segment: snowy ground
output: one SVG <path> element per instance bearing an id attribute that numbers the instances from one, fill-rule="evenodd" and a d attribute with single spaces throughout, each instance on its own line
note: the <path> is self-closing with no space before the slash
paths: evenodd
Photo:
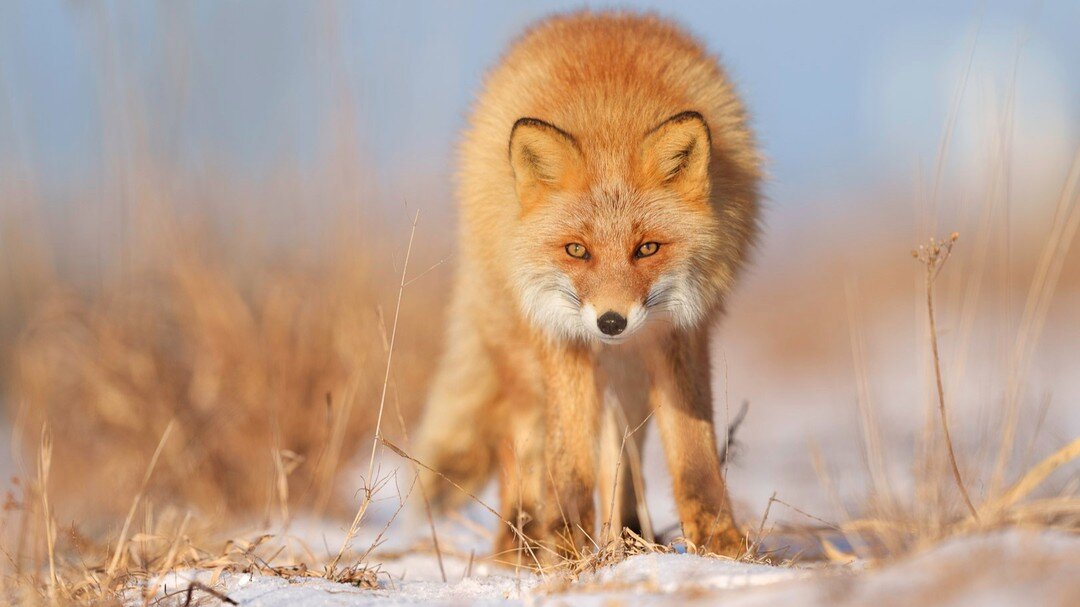
<path id="1" fill-rule="evenodd" d="M 340 605 L 546 605 L 627 606 L 717 604 L 740 606 L 941 606 L 1080 606 L 1080 536 L 1014 531 L 979 537 L 956 539 L 882 567 L 860 562 L 847 565 L 806 563 L 797 567 L 777 567 L 671 554 L 640 555 L 570 583 L 563 579 L 544 579 L 485 560 L 495 522 L 487 511 L 474 505 L 460 518 L 437 521 L 447 582 L 443 582 L 430 542 L 426 520 L 403 512 L 386 531 L 384 543 L 369 561 L 380 566 L 379 589 L 371 590 L 322 580 L 223 574 L 214 585 L 238 604 L 267 607 L 316 607 Z M 841 398 L 846 386 L 803 390 L 797 398 L 785 392 L 784 382 L 752 381 L 756 387 L 780 385 L 771 392 L 751 393 L 733 385 L 733 396 L 717 405 L 718 419 L 725 419 L 729 399 L 733 409 L 745 393 L 752 398 L 751 410 L 739 434 L 740 444 L 728 477 L 738 519 L 755 527 L 773 494 L 786 503 L 773 503 L 768 524 L 816 525 L 822 521 L 846 520 L 842 503 L 859 505 L 870 492 L 854 398 Z M 879 415 L 887 467 L 897 492 L 910 494 L 913 436 L 922 428 L 923 411 L 911 389 L 910 373 L 881 373 L 875 406 Z M 647 496 L 655 528 L 662 530 L 677 524 L 662 448 L 654 431 L 646 434 L 644 471 Z M 1080 427 L 1080 407 L 1051 406 L 1038 441 L 1026 436 L 1022 444 L 1035 445 L 1020 464 L 1021 470 L 1074 437 Z M 399 496 L 407 493 L 411 474 L 401 459 L 386 453 L 379 470 L 398 470 L 394 485 L 371 513 L 352 549 L 363 552 L 398 506 Z M 338 551 L 344 522 L 298 520 L 286 532 L 321 560 Z M 969 455 L 994 435 L 976 397 L 957 400 L 957 431 Z M 821 450 L 837 495 L 832 495 L 811 463 L 811 445 Z M 178 573 L 167 582 L 170 593 L 187 587 L 193 578 L 210 583 L 211 572 Z M 1062 403 L 1074 402 L 1080 383 L 1048 380 L 1065 398 Z M 812 555 L 818 547 L 772 535 L 773 548 L 796 542 L 791 551 Z M 1075 465 L 1058 471 L 1051 486 L 1059 486 L 1077 473 Z M 490 488 L 480 498 L 494 505 L 498 498 Z M 732 364 L 733 377 L 751 373 Z M 343 485 L 356 488 L 363 483 L 358 477 Z M 216 604 L 205 592 L 202 604 Z"/>
<path id="2" fill-rule="evenodd" d="M 379 589 L 371 590 L 322 580 L 223 574 L 214 587 L 240 605 L 267 607 L 321 607 L 354 605 L 461 604 L 486 605 L 623 605 L 722 604 L 738 606 L 779 605 L 875 605 L 986 606 L 1009 605 L 1075 605 L 1080 596 L 1080 539 L 1051 533 L 1032 534 L 1015 531 L 995 535 L 955 540 L 887 567 L 871 568 L 858 563 L 847 566 L 775 567 L 679 554 L 643 554 L 570 583 L 480 562 L 473 565 L 470 577 L 463 576 L 470 564 L 460 557 L 446 557 L 444 564 L 449 582 L 443 583 L 434 557 L 414 555 L 383 561 Z M 165 584 L 171 593 L 195 580 L 210 583 L 210 571 L 177 573 Z M 218 600 L 197 591 L 206 605 Z M 186 597 L 182 593 L 174 599 L 180 605 Z"/>

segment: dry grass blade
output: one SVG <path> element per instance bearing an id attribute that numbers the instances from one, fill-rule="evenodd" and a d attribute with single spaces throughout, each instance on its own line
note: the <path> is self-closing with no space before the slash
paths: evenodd
<path id="1" fill-rule="evenodd" d="M 144 598 L 144 605 L 149 603 L 150 599 L 161 585 L 168 572 L 172 570 L 176 563 L 176 559 L 180 551 L 180 545 L 184 541 L 187 528 L 191 518 L 190 512 L 185 515 L 172 544 L 167 554 L 159 575 L 146 588 L 143 594 Z"/>
<path id="2" fill-rule="evenodd" d="M 995 492 L 1001 485 L 1012 451 L 1019 414 L 1022 379 L 1027 371 L 1040 335 L 1069 250 L 1080 228 L 1080 147 L 1075 152 L 1068 175 L 1057 202 L 1051 232 L 1043 247 L 1026 299 L 1013 351 L 1005 404 L 1005 416 L 998 452 L 990 485 L 991 492 Z"/>
<path id="3" fill-rule="evenodd" d="M 56 599 L 58 582 L 56 562 L 56 531 L 48 497 L 48 484 L 52 458 L 52 438 L 48 430 L 47 426 L 43 425 L 41 435 L 38 464 L 38 481 L 44 521 L 48 556 L 49 574 L 49 596 L 52 601 Z"/>
<path id="4" fill-rule="evenodd" d="M 1080 437 L 1077 437 L 1061 449 L 1049 456 L 1033 467 L 1017 482 L 989 505 L 985 510 L 1004 510 L 1012 506 L 1028 495 L 1044 482 L 1049 475 L 1062 466 L 1080 457 Z"/>
<path id="5" fill-rule="evenodd" d="M 331 572 L 335 568 L 359 530 L 360 525 L 371 502 L 374 491 L 370 485 L 374 482 L 376 453 L 382 437 L 382 423 L 392 367 L 394 348 L 397 336 L 402 301 L 406 283 L 406 278 L 420 213 L 418 209 L 413 218 L 400 280 L 390 338 L 387 347 L 387 357 L 382 388 L 377 413 L 374 436 L 365 481 L 369 485 L 364 488 L 364 496 L 337 554 L 329 566 Z"/>
<path id="6" fill-rule="evenodd" d="M 432 540 L 440 575 L 444 583 L 448 582 L 444 563 L 443 554 L 438 535 L 431 503 L 424 484 L 420 483 L 419 489 Z M 406 444 L 410 444 L 408 425 L 402 412 L 395 384 L 394 399 L 395 411 L 403 438 Z M 386 338 L 386 326 L 380 313 L 380 332 L 386 345 L 387 354 L 389 354 L 390 340 Z M 402 288 L 407 286 L 419 278 L 417 277 L 403 283 Z M 419 478 L 419 469 L 413 464 L 414 474 Z"/>
<path id="7" fill-rule="evenodd" d="M 121 530 L 114 553 L 106 572 L 108 577 L 112 578 L 116 572 L 123 552 L 126 548 L 129 530 L 138 507 L 143 497 L 162 451 L 174 427 L 174 422 L 170 421 L 166 427 L 146 469 L 141 485 L 133 500 Z"/>
<path id="8" fill-rule="evenodd" d="M 653 412 L 649 413 L 637 426 L 632 429 L 627 425 L 625 413 L 620 404 L 615 404 L 611 413 L 616 416 L 616 423 L 625 428 L 620 444 L 610 489 L 611 495 L 608 507 L 608 518 L 603 523 L 603 528 L 601 532 L 601 537 L 607 538 L 609 534 L 621 534 L 621 530 L 612 529 L 613 520 L 618 502 L 620 482 L 620 473 L 622 468 L 624 455 L 628 453 L 628 441 L 652 418 Z M 639 503 L 637 504 L 639 512 L 644 501 L 644 493 L 638 493 L 635 487 L 635 495 Z M 647 536 L 651 536 L 651 520 L 642 524 Z M 633 461 L 637 461 L 637 453 L 632 451 L 630 455 Z"/>
<path id="9" fill-rule="evenodd" d="M 856 406 L 858 410 L 863 448 L 863 457 L 869 476 L 874 497 L 874 506 L 885 516 L 896 516 L 899 510 L 894 499 L 895 492 L 886 469 L 884 442 L 870 387 L 870 375 L 867 362 L 865 338 L 865 324 L 861 310 L 858 283 L 854 278 L 849 278 L 845 283 L 845 296 L 849 321 L 849 338 L 857 390 Z M 901 545 L 889 537 L 893 549 L 900 549 Z"/>
<path id="10" fill-rule="evenodd" d="M 371 455 L 368 465 L 368 477 L 370 478 L 374 470 L 374 464 L 378 446 L 382 437 L 381 431 L 387 393 L 390 382 L 393 355 L 398 331 L 402 299 L 406 285 L 406 278 L 420 212 L 418 209 L 412 220 L 411 229 L 402 269 L 388 349 L 383 383 L 379 403 L 375 429 L 375 435 L 372 445 Z"/>

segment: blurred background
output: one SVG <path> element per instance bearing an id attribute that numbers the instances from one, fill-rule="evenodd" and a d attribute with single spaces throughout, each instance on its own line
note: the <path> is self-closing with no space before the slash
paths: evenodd
<path id="1" fill-rule="evenodd" d="M 177 421 L 150 489 L 158 501 L 191 504 L 216 515 L 338 512 L 351 503 L 358 485 L 356 461 L 367 457 L 412 218 L 419 213 L 399 324 L 389 400 L 395 437 L 415 419 L 438 348 L 446 290 L 454 265 L 454 144 L 485 71 L 526 24 L 549 13 L 583 6 L 574 2 L 15 2 L 0 3 L 0 323 L 7 476 L 32 477 L 43 422 L 48 422 L 56 450 L 52 478 L 60 510 L 93 524 L 125 510 L 170 419 Z M 974 494 L 983 494 L 1080 433 L 1080 252 L 1069 246 L 1076 232 L 1080 89 L 1080 4 L 1069 2 L 845 2 L 619 2 L 618 6 L 655 10 L 684 24 L 720 56 L 746 103 L 769 166 L 764 239 L 715 341 L 717 416 L 728 420 L 744 400 L 751 403 L 729 480 L 742 517 L 757 520 L 771 495 L 830 521 L 886 492 L 911 495 L 923 475 L 938 468 L 936 416 L 926 321 L 924 270 L 909 254 L 918 245 L 959 231 L 960 239 L 937 284 L 939 338 L 954 435 Z M 674 520 L 658 446 L 651 436 L 648 450 L 659 528 Z M 1057 488 L 1076 481 L 1076 468 L 1057 477 Z"/>

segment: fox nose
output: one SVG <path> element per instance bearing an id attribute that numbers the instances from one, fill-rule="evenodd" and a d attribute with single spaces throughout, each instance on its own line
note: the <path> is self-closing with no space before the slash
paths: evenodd
<path id="1" fill-rule="evenodd" d="M 619 314 L 613 311 L 606 312 L 597 319 L 598 328 L 605 334 L 611 336 L 619 335 L 626 328 L 627 322 L 626 318 Z"/>

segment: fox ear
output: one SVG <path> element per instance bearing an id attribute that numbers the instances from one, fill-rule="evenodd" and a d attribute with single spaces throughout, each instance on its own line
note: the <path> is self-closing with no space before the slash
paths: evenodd
<path id="1" fill-rule="evenodd" d="M 509 146 L 510 161 L 515 177 L 517 195 L 523 210 L 528 211 L 540 203 L 549 192 L 574 188 L 582 182 L 584 173 L 581 153 L 575 140 L 571 135 L 548 123 L 534 118 L 521 118 L 514 125 L 511 131 Z"/>
<path id="2" fill-rule="evenodd" d="M 645 136 L 642 150 L 643 168 L 649 181 L 673 188 L 685 198 L 692 200 L 707 199 L 710 189 L 709 165 L 711 158 L 711 141 L 709 127 L 699 112 L 687 111 L 668 118 Z"/>

